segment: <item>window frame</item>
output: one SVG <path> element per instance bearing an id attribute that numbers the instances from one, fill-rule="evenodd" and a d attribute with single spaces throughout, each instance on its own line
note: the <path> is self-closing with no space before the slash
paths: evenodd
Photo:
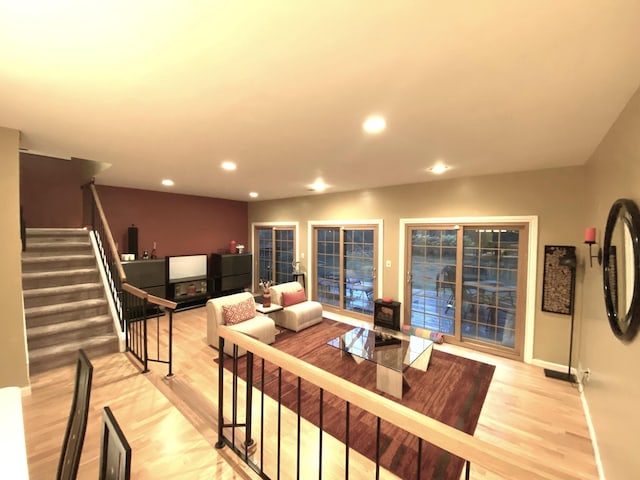
<path id="1" fill-rule="evenodd" d="M 308 222 L 307 240 L 308 244 L 307 250 L 310 252 L 308 264 L 308 278 L 309 298 L 316 300 L 317 296 L 316 274 L 317 268 L 317 258 L 315 236 L 316 228 L 361 229 L 368 226 L 374 230 L 374 263 L 373 267 L 375 272 L 374 277 L 374 297 L 382 291 L 383 277 L 383 223 L 382 219 L 360 219 L 358 220 L 313 220 Z M 373 315 L 368 315 L 344 309 L 341 307 L 325 306 L 323 303 L 323 308 L 330 313 L 358 318 L 373 323 Z"/>
<path id="2" fill-rule="evenodd" d="M 271 230 L 272 234 L 272 239 L 275 243 L 275 230 L 289 230 L 293 231 L 293 244 L 294 248 L 293 255 L 294 261 L 299 261 L 299 222 L 260 222 L 258 223 L 253 223 L 251 227 L 252 232 L 251 239 L 251 250 L 253 253 L 253 258 L 252 291 L 255 292 L 259 290 L 258 284 L 260 280 L 259 275 L 259 266 L 260 262 L 259 249 L 259 230 Z M 272 252 L 271 262 L 275 269 L 276 262 L 275 257 L 275 247 Z M 273 276 L 278 275 L 276 270 Z M 293 267 L 291 264 L 291 272 L 293 272 Z"/>
<path id="3" fill-rule="evenodd" d="M 406 244 L 408 227 L 421 225 L 442 226 L 454 226 L 479 227 L 491 225 L 503 225 L 508 227 L 515 225 L 526 225 L 526 230 L 522 233 L 526 236 L 527 248 L 522 253 L 524 265 L 519 265 L 520 274 L 525 286 L 519 302 L 524 302 L 524 319 L 523 338 L 518 358 L 527 363 L 533 363 L 533 342 L 535 323 L 536 272 L 538 241 L 538 216 L 488 216 L 486 217 L 448 217 L 408 218 L 400 219 L 399 238 L 398 246 L 399 251 L 398 298 L 406 299 L 406 284 L 408 276 Z M 478 348 L 500 355 L 500 350 L 482 347 Z M 401 310 L 401 323 L 404 324 L 406 304 Z M 472 345 L 472 341 L 466 340 L 465 344 Z"/>

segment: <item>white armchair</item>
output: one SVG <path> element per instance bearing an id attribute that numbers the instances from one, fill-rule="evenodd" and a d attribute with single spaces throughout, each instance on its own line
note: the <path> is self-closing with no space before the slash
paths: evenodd
<path id="1" fill-rule="evenodd" d="M 224 312 L 224 307 L 238 305 L 248 300 L 253 301 L 253 297 L 249 291 L 235 294 L 219 297 L 208 300 L 206 305 L 207 317 L 207 343 L 217 349 L 219 344 L 218 325 L 223 325 L 227 324 Z M 232 325 L 226 325 L 232 329 L 250 336 L 267 344 L 271 344 L 275 342 L 276 329 L 272 319 L 255 311 L 255 307 L 253 307 L 253 317 Z M 233 345 L 225 341 L 224 352 L 233 356 Z M 238 356 L 243 355 L 247 352 L 244 349 L 238 348 Z"/>
<path id="2" fill-rule="evenodd" d="M 271 313 L 277 325 L 296 332 L 321 322 L 323 313 L 322 306 L 319 302 L 307 300 L 302 285 L 298 282 L 289 282 L 278 285 L 275 285 L 270 288 L 272 302 L 284 307 L 282 311 Z M 298 303 L 287 305 L 286 297 L 293 296 L 298 296 L 298 300 L 303 299 Z"/>

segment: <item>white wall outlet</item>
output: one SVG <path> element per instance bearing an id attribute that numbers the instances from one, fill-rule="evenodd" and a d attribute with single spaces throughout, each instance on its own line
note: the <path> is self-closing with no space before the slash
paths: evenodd
<path id="1" fill-rule="evenodd" d="M 303 253 L 300 254 L 300 259 L 304 259 L 305 258 L 305 254 Z"/>

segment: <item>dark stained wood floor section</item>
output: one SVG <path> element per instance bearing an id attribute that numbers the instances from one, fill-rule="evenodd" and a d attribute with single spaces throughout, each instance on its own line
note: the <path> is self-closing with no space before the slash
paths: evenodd
<path id="1" fill-rule="evenodd" d="M 112 354 L 92 359 L 94 374 L 89 420 L 78 479 L 95 479 L 98 475 L 99 443 L 102 407 L 109 405 L 133 448 L 132 479 L 208 479 L 259 478 L 226 449 L 218 450 L 213 447 L 216 440 L 217 367 L 212 360 L 218 353 L 206 344 L 206 309 L 199 308 L 174 314 L 174 377 L 166 379 L 167 366 L 153 363 L 149 374 L 140 374 L 141 368 L 126 354 Z M 476 436 L 508 449 L 515 449 L 571 469 L 585 479 L 598 479 L 593 452 L 579 394 L 570 384 L 545 377 L 541 368 L 448 345 L 436 347 L 445 351 L 495 365 L 496 369 L 476 431 Z M 31 394 L 23 397 L 25 428 L 30 475 L 32 480 L 54 479 L 73 391 L 74 367 L 63 367 L 31 377 Z M 340 465 L 344 451 L 337 442 L 326 442 L 327 455 L 323 464 L 324 478 L 345 477 Z M 350 478 L 373 478 L 373 465 L 355 452 L 351 457 Z M 493 479 L 498 477 L 479 468 L 472 468 L 471 479 Z M 283 468 L 281 478 L 294 478 L 295 469 Z M 296 423 L 293 415 L 283 422 Z M 384 472 L 381 478 L 394 478 Z"/>

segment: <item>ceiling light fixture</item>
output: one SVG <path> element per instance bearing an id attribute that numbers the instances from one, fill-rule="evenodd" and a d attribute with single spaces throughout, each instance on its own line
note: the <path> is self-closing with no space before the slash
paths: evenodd
<path id="1" fill-rule="evenodd" d="M 174 181 L 170 179 L 163 179 L 161 183 L 165 186 L 172 186 L 174 185 Z"/>
<path id="2" fill-rule="evenodd" d="M 434 174 L 441 174 L 448 170 L 449 168 L 447 165 L 443 164 L 439 163 L 441 164 L 437 164 L 429 169 L 430 172 Z"/>
<path id="3" fill-rule="evenodd" d="M 325 190 L 326 190 L 327 186 L 322 179 L 316 179 L 314 183 L 310 185 L 309 186 L 310 189 L 317 192 L 321 192 Z"/>
<path id="4" fill-rule="evenodd" d="M 227 171 L 232 171 L 236 170 L 237 166 L 235 162 L 231 161 L 223 161 L 221 165 L 222 168 Z"/>
<path id="5" fill-rule="evenodd" d="M 256 192 L 250 192 L 249 195 L 252 198 L 257 198 L 259 194 Z"/>
<path id="6" fill-rule="evenodd" d="M 386 120 L 382 116 L 378 115 L 371 115 L 363 122 L 362 127 L 364 131 L 370 134 L 376 134 L 382 132 L 386 127 Z"/>

